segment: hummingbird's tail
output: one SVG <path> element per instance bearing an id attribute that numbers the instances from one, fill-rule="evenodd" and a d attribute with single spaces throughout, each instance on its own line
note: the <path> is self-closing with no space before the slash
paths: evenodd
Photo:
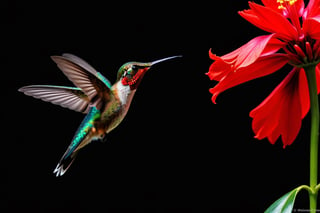
<path id="1" fill-rule="evenodd" d="M 78 152 L 78 151 L 75 152 L 70 155 L 68 155 L 68 149 L 65 154 L 62 157 L 56 167 L 53 173 L 55 173 L 57 177 L 60 176 L 61 176 L 66 172 L 73 162 Z"/>
<path id="2" fill-rule="evenodd" d="M 100 112 L 95 106 L 91 106 L 89 111 L 87 115 L 84 120 L 83 120 L 74 137 L 71 143 L 57 165 L 53 173 L 57 176 L 61 176 L 66 172 L 73 162 L 79 150 L 83 147 L 90 143 L 92 140 L 97 138 L 97 134 L 98 134 L 97 130 L 94 125 L 94 120 L 100 117 Z"/>

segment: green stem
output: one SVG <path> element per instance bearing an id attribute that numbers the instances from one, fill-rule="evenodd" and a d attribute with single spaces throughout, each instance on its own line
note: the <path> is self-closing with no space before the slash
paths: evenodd
<path id="1" fill-rule="evenodd" d="M 317 91 L 317 86 L 315 69 L 315 65 L 312 65 L 304 67 L 308 82 L 310 99 L 311 120 L 311 124 L 310 147 L 310 185 L 311 191 L 309 191 L 310 208 L 310 212 L 316 212 L 317 205 L 317 201 L 318 187 L 317 188 L 318 180 L 318 147 L 319 125 L 319 107 Z"/>
<path id="2" fill-rule="evenodd" d="M 315 188 L 316 192 L 318 192 L 320 188 L 320 184 L 318 184 Z"/>

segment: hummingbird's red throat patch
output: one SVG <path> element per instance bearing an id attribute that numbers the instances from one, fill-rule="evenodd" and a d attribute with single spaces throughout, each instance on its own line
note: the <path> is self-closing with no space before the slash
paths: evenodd
<path id="1" fill-rule="evenodd" d="M 123 85 L 127 85 L 131 86 L 137 83 L 138 79 L 144 74 L 144 70 L 140 70 L 131 78 L 126 77 L 128 76 L 123 77 L 122 82 Z"/>

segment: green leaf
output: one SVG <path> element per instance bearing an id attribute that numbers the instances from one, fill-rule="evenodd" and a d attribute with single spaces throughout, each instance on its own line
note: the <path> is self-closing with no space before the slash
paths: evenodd
<path id="1" fill-rule="evenodd" d="M 266 213 L 291 213 L 293 208 L 296 196 L 298 193 L 302 188 L 300 187 L 297 188 L 291 191 L 284 195 L 272 204 L 265 212 Z"/>

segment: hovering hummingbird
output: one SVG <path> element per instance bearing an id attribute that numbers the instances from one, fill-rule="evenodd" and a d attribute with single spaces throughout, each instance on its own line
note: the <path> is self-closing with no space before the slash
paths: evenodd
<path id="1" fill-rule="evenodd" d="M 118 71 L 116 82 L 112 85 L 102 74 L 98 72 L 90 65 L 82 59 L 72 54 L 64 54 L 61 56 L 52 56 L 51 58 L 68 78 L 76 87 L 55 86 L 47 85 L 31 85 L 20 88 L 19 91 L 27 95 L 80 112 L 87 114 L 75 134 L 71 143 L 57 165 L 53 172 L 58 176 L 62 176 L 68 169 L 73 162 L 80 149 L 87 145 L 92 141 L 98 139 L 103 139 L 105 135 L 118 126 L 126 115 L 133 97 L 144 75 L 148 69 L 155 64 L 181 56 L 173 56 L 147 63 L 133 62 L 129 62 L 122 65 Z"/>

